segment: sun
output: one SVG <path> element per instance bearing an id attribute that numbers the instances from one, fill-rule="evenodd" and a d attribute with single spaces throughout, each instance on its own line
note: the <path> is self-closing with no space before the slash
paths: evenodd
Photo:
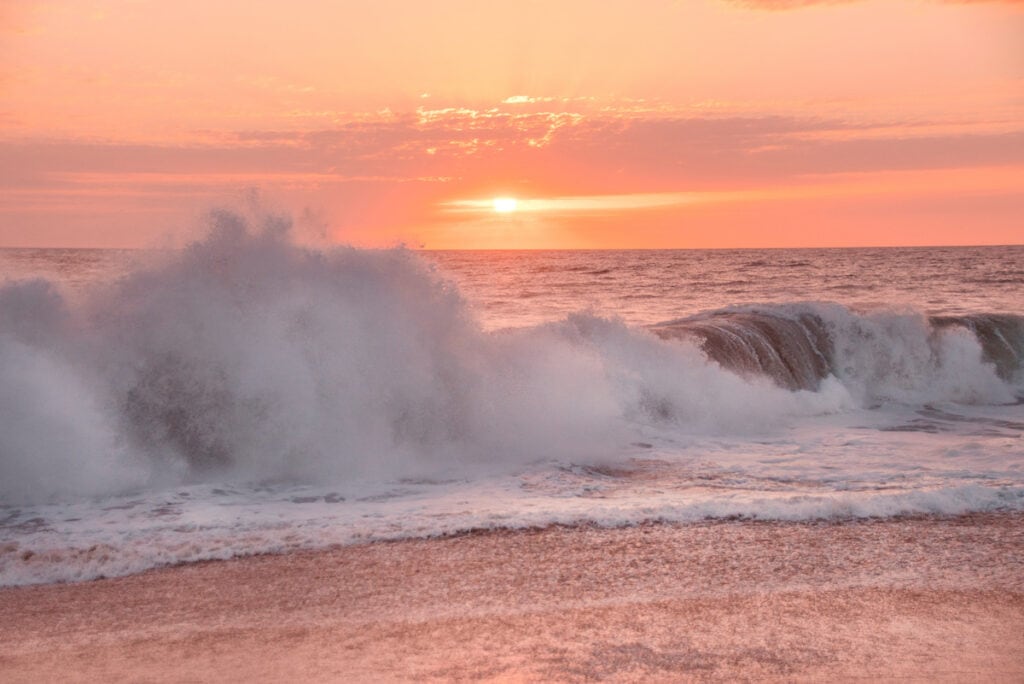
<path id="1" fill-rule="evenodd" d="M 498 197 L 493 200 L 494 211 L 500 213 L 509 213 L 515 211 L 517 207 L 517 201 L 515 198 L 507 197 Z"/>

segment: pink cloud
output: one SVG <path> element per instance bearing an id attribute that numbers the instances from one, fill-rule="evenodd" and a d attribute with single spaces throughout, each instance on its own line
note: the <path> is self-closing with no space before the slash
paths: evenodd
<path id="1" fill-rule="evenodd" d="M 874 125 L 836 120 L 779 116 L 627 118 L 612 116 L 571 119 L 555 114 L 474 117 L 465 113 L 452 113 L 428 120 L 412 115 L 386 121 L 353 123 L 317 132 L 253 131 L 224 136 L 215 143 L 182 146 L 56 141 L 0 143 L 0 172 L 7 188 L 25 186 L 58 188 L 88 174 L 167 176 L 289 178 L 309 180 L 402 182 L 449 179 L 456 183 L 492 178 L 558 186 L 566 190 L 613 189 L 627 185 L 653 190 L 680 186 L 717 186 L 739 182 L 783 181 L 798 175 L 1024 164 L 1024 124 L 992 130 L 929 128 L 927 123 Z"/>

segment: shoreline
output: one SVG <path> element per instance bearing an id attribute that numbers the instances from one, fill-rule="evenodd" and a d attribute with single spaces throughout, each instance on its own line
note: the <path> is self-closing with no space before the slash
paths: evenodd
<path id="1" fill-rule="evenodd" d="M 791 522 L 733 520 L 607 528 L 592 526 L 482 531 L 429 539 L 410 539 L 173 566 L 124 577 L 68 584 L 0 588 L 0 666 L 6 681 L 159 681 L 473 679 L 526 680 L 612 680 L 887 678 L 1008 681 L 1024 678 L 1024 513 L 1006 512 L 943 517 Z"/>

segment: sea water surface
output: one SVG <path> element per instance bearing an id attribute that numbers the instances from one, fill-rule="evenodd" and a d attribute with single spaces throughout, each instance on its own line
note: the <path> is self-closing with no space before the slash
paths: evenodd
<path id="1" fill-rule="evenodd" d="M 728 517 L 799 520 L 1024 509 L 1024 247 L 817 250 L 438 252 L 302 247 L 285 230 L 224 213 L 208 237 L 178 252 L 0 249 L 0 254 L 0 485 L 0 585 L 79 580 L 131 573 L 166 564 L 486 528 L 578 524 L 618 525 Z"/>

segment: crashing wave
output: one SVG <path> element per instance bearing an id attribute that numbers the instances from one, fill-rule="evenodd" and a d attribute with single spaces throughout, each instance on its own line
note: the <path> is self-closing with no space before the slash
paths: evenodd
<path id="1" fill-rule="evenodd" d="M 222 476 L 313 481 L 369 476 L 406 477 L 445 468 L 524 463 L 531 460 L 612 458 L 640 424 L 687 433 L 737 433 L 771 428 L 787 417 L 821 414 L 885 401 L 997 403 L 1012 402 L 1021 383 L 1024 318 L 1011 315 L 929 319 L 918 312 L 856 313 L 839 305 L 814 303 L 728 309 L 637 330 L 612 319 L 583 314 L 532 328 L 485 333 L 458 291 L 424 261 L 407 250 L 310 249 L 293 244 L 280 220 L 255 226 L 235 214 L 219 213 L 208 237 L 71 305 L 47 281 L 14 282 L 0 290 L 0 502 L 39 500 L 114 492 L 156 483 L 208 481 Z"/>

